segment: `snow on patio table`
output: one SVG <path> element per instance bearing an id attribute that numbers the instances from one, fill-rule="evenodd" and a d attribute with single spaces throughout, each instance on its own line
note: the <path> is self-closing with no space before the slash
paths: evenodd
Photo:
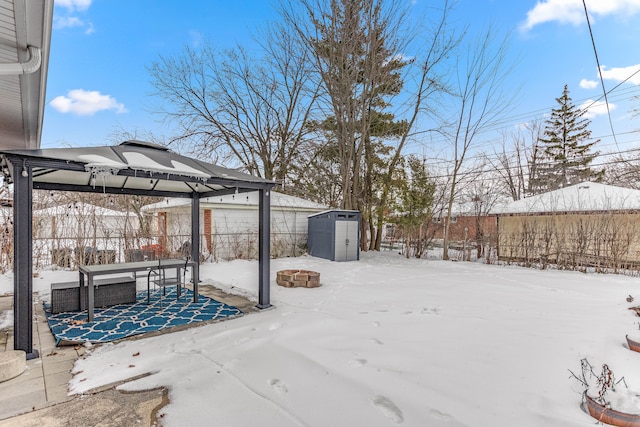
<path id="1" fill-rule="evenodd" d="M 225 322 L 156 337 L 97 347 L 87 359 L 77 361 L 70 391 L 76 393 L 145 373 L 152 374 L 119 387 L 126 391 L 168 386 L 171 404 L 162 409 L 164 425 L 237 425 L 297 426 L 379 426 L 400 424 L 415 426 L 591 426 L 595 421 L 580 409 L 581 389 L 567 370 L 579 371 L 581 358 L 587 358 L 596 368 L 607 362 L 618 378 L 624 376 L 631 390 L 640 390 L 640 355 L 623 347 L 624 336 L 638 330 L 638 322 L 625 299 L 628 294 L 640 296 L 640 281 L 632 277 L 538 270 L 481 264 L 408 259 L 392 253 L 365 253 L 359 262 L 337 263 L 309 257 L 272 260 L 272 302 L 276 308 Z M 202 265 L 201 276 L 206 283 L 255 298 L 257 291 L 257 261 L 238 261 Z M 322 287 L 312 289 L 275 287 L 275 271 L 294 268 L 320 271 Z"/>

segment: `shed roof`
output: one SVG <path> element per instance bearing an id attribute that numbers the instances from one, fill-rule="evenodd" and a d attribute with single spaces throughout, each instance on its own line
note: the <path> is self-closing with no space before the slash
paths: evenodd
<path id="1" fill-rule="evenodd" d="M 578 184 L 516 201 L 496 210 L 500 214 L 529 213 L 574 212 L 608 211 L 631 210 L 640 209 L 640 190 L 626 188 L 592 182 L 585 182 Z"/>

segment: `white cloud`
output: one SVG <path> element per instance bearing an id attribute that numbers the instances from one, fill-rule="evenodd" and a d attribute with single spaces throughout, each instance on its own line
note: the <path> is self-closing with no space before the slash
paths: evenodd
<path id="1" fill-rule="evenodd" d="M 202 43 L 204 39 L 204 34 L 196 30 L 189 30 L 188 34 L 191 40 L 191 46 L 195 48 L 198 48 Z"/>
<path id="2" fill-rule="evenodd" d="M 582 110 L 587 110 L 583 117 L 590 119 L 592 119 L 600 115 L 607 115 L 607 104 L 603 101 L 599 101 L 587 100 L 578 107 Z M 616 108 L 616 104 L 609 103 L 609 110 L 612 111 Z"/>
<path id="3" fill-rule="evenodd" d="M 55 16 L 53 22 L 53 29 L 60 30 L 60 29 L 76 27 L 80 28 L 84 28 L 84 33 L 89 35 L 95 32 L 94 28 L 93 23 L 86 21 L 82 20 L 75 16 Z"/>
<path id="4" fill-rule="evenodd" d="M 90 22 L 86 24 L 85 34 L 89 35 L 94 33 L 95 31 L 93 23 Z"/>
<path id="5" fill-rule="evenodd" d="M 87 10 L 90 6 L 93 0 L 55 0 L 54 3 L 56 6 L 60 6 L 66 8 L 71 11 L 78 10 L 83 11 Z"/>
<path id="6" fill-rule="evenodd" d="M 55 0 L 55 6 L 59 6 L 67 9 L 67 12 L 60 11 L 56 11 L 53 21 L 53 28 L 57 30 L 66 28 L 77 27 L 85 29 L 85 34 L 91 34 L 95 31 L 92 23 L 84 20 L 73 14 L 76 12 L 86 12 L 89 8 L 91 6 L 92 0 Z"/>
<path id="7" fill-rule="evenodd" d="M 73 16 L 60 17 L 56 16 L 53 20 L 53 29 L 60 29 L 72 27 L 81 27 L 85 26 L 85 23 L 77 17 Z"/>
<path id="8" fill-rule="evenodd" d="M 598 82 L 593 80 L 583 79 L 582 79 L 579 84 L 580 87 L 584 89 L 593 89 L 597 87 L 598 87 Z"/>
<path id="9" fill-rule="evenodd" d="M 53 108 L 62 113 L 72 113 L 78 115 L 92 115 L 99 111 L 110 110 L 115 110 L 116 113 L 126 113 L 127 111 L 122 103 L 118 103 L 116 99 L 108 95 L 103 95 L 97 91 L 86 91 L 82 89 L 75 89 L 68 92 L 67 96 L 59 96 L 53 99 L 50 103 Z"/>
<path id="10" fill-rule="evenodd" d="M 640 64 L 625 67 L 617 68 L 612 68 L 606 71 L 606 66 L 601 66 L 601 71 L 603 79 L 612 80 L 619 82 L 626 80 L 631 83 L 636 85 L 640 85 Z"/>
<path id="11" fill-rule="evenodd" d="M 584 6 L 581 0 L 544 0 L 536 3 L 535 7 L 527 12 L 527 19 L 520 27 L 522 31 L 527 31 L 539 24 L 555 21 L 566 24 L 578 25 L 585 22 Z M 640 12 L 640 0 L 593 0 L 586 3 L 590 18 L 616 14 L 629 16 Z"/>

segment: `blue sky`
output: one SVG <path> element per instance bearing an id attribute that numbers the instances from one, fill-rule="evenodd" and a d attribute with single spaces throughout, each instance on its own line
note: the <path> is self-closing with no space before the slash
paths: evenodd
<path id="1" fill-rule="evenodd" d="M 157 135 L 170 134 L 148 110 L 157 100 L 149 96 L 152 91 L 147 67 L 161 55 L 170 56 L 180 52 L 184 46 L 196 46 L 206 37 L 221 47 L 232 47 L 235 43 L 250 44 L 252 31 L 276 16 L 270 0 L 191 0 L 187 2 L 150 0 L 55 0 L 54 21 L 49 68 L 42 148 L 111 144 L 114 132 L 121 129 L 132 133 L 150 131 Z M 517 97 L 504 128 L 510 129 L 548 113 L 567 83 L 575 105 L 588 104 L 602 96 L 595 58 L 581 0 L 459 0 L 454 13 L 455 25 L 469 25 L 472 33 L 493 22 L 502 32 L 511 34 L 510 58 L 515 65 L 507 86 Z M 640 0 L 586 0 L 606 89 L 610 90 L 640 68 Z M 593 135 L 602 139 L 599 149 L 604 152 L 622 151 L 640 146 L 640 118 L 632 118 L 629 111 L 634 105 L 640 109 L 640 101 L 631 98 L 640 95 L 640 72 L 609 95 L 613 128 L 617 136 L 617 144 L 613 141 L 611 127 L 603 103 L 594 104 L 590 111 Z M 428 0 L 406 0 L 417 10 L 427 4 Z"/>

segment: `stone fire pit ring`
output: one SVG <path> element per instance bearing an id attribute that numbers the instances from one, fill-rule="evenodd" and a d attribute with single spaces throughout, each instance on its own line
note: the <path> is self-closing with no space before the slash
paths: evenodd
<path id="1" fill-rule="evenodd" d="M 287 270 L 278 271 L 276 281 L 278 285 L 289 288 L 294 287 L 316 288 L 320 286 L 320 273 L 315 271 L 294 269 Z"/>

